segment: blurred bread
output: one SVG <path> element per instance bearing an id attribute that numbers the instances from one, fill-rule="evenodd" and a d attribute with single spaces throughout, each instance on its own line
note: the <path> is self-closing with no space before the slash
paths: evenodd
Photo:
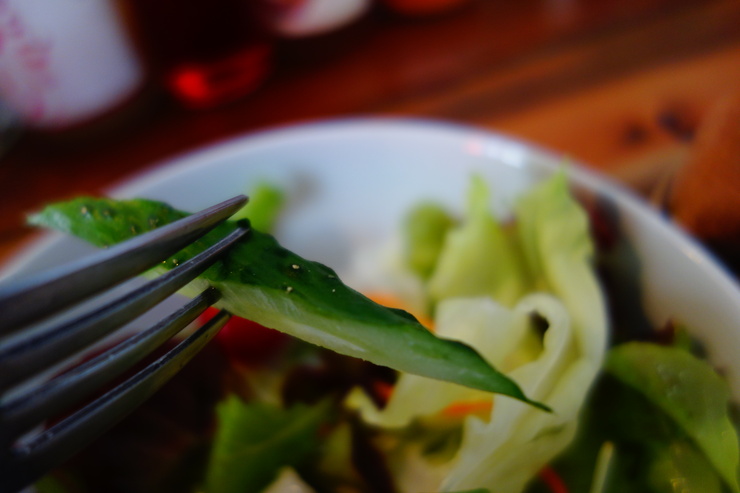
<path id="1" fill-rule="evenodd" d="M 740 247 L 740 93 L 723 100 L 707 114 L 699 127 L 688 161 L 674 176 L 667 205 L 674 218 L 684 227 L 699 238 L 711 244 L 734 244 Z"/>

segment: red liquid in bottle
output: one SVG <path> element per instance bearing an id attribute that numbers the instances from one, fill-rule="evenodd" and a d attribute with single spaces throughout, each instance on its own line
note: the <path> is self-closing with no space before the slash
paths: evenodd
<path id="1" fill-rule="evenodd" d="M 257 19 L 254 0 L 127 0 L 130 14 L 146 57 L 150 60 L 154 73 L 158 75 L 170 93 L 184 105 L 193 108 L 206 108 L 233 101 L 253 92 L 264 80 L 271 70 L 273 48 L 269 36 Z"/>

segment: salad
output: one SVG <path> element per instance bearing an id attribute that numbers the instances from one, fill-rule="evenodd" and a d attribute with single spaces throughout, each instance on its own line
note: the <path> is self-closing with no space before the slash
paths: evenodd
<path id="1" fill-rule="evenodd" d="M 739 457 L 737 435 L 730 413 L 729 389 L 677 321 L 645 334 L 620 326 L 610 311 L 609 286 L 597 268 L 608 247 L 594 231 L 595 221 L 569 190 L 566 175 L 561 172 L 520 197 L 507 218 L 494 217 L 488 205 L 496 188 L 473 176 L 464 213 L 456 215 L 435 203 L 423 203 L 410 210 L 396 237 L 383 246 L 357 252 L 353 270 L 341 281 L 332 270 L 284 250 L 268 232 L 279 218 L 280 194 L 269 187 L 255 189 L 245 214 L 255 226 L 251 238 L 203 275 L 199 283 L 215 285 L 224 293 L 222 306 L 238 316 L 200 356 L 158 396 L 92 447 L 38 484 L 39 491 L 370 492 L 698 492 L 736 492 Z M 87 198 L 50 206 L 31 222 L 71 233 L 102 246 L 184 215 L 168 206 L 147 200 L 121 201 Z M 160 268 L 166 268 L 194 252 L 186 250 Z"/>

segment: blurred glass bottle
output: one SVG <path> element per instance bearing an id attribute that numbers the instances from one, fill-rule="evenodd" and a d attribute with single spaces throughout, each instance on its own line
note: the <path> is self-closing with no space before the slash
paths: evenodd
<path id="1" fill-rule="evenodd" d="M 18 117 L 24 127 L 46 131 L 56 131 L 82 126 L 110 114 L 123 107 L 140 91 L 144 83 L 144 70 L 126 34 L 114 4 L 108 0 L 0 0 L 0 98 Z"/>
<path id="2" fill-rule="evenodd" d="M 207 108 L 234 101 L 254 91 L 271 72 L 273 47 L 268 33 L 258 20 L 257 11 L 260 1 L 254 0 L 121 0 L 129 13 L 134 32 L 153 73 L 175 99 L 188 108 Z"/>

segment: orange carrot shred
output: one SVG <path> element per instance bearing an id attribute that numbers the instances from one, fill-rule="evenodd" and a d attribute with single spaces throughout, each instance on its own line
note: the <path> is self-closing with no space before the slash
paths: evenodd
<path id="1" fill-rule="evenodd" d="M 493 407 L 493 401 L 467 401 L 465 402 L 459 402 L 449 405 L 440 412 L 445 416 L 450 417 L 463 417 L 470 414 L 485 415 L 490 413 Z"/>
<path id="2" fill-rule="evenodd" d="M 421 315 L 414 313 L 406 307 L 404 306 L 404 302 L 392 294 L 379 292 L 375 292 L 367 295 L 373 302 L 392 308 L 399 308 L 405 310 L 413 315 L 425 327 L 431 331 L 434 331 L 434 323 L 432 319 L 427 316 Z"/>

